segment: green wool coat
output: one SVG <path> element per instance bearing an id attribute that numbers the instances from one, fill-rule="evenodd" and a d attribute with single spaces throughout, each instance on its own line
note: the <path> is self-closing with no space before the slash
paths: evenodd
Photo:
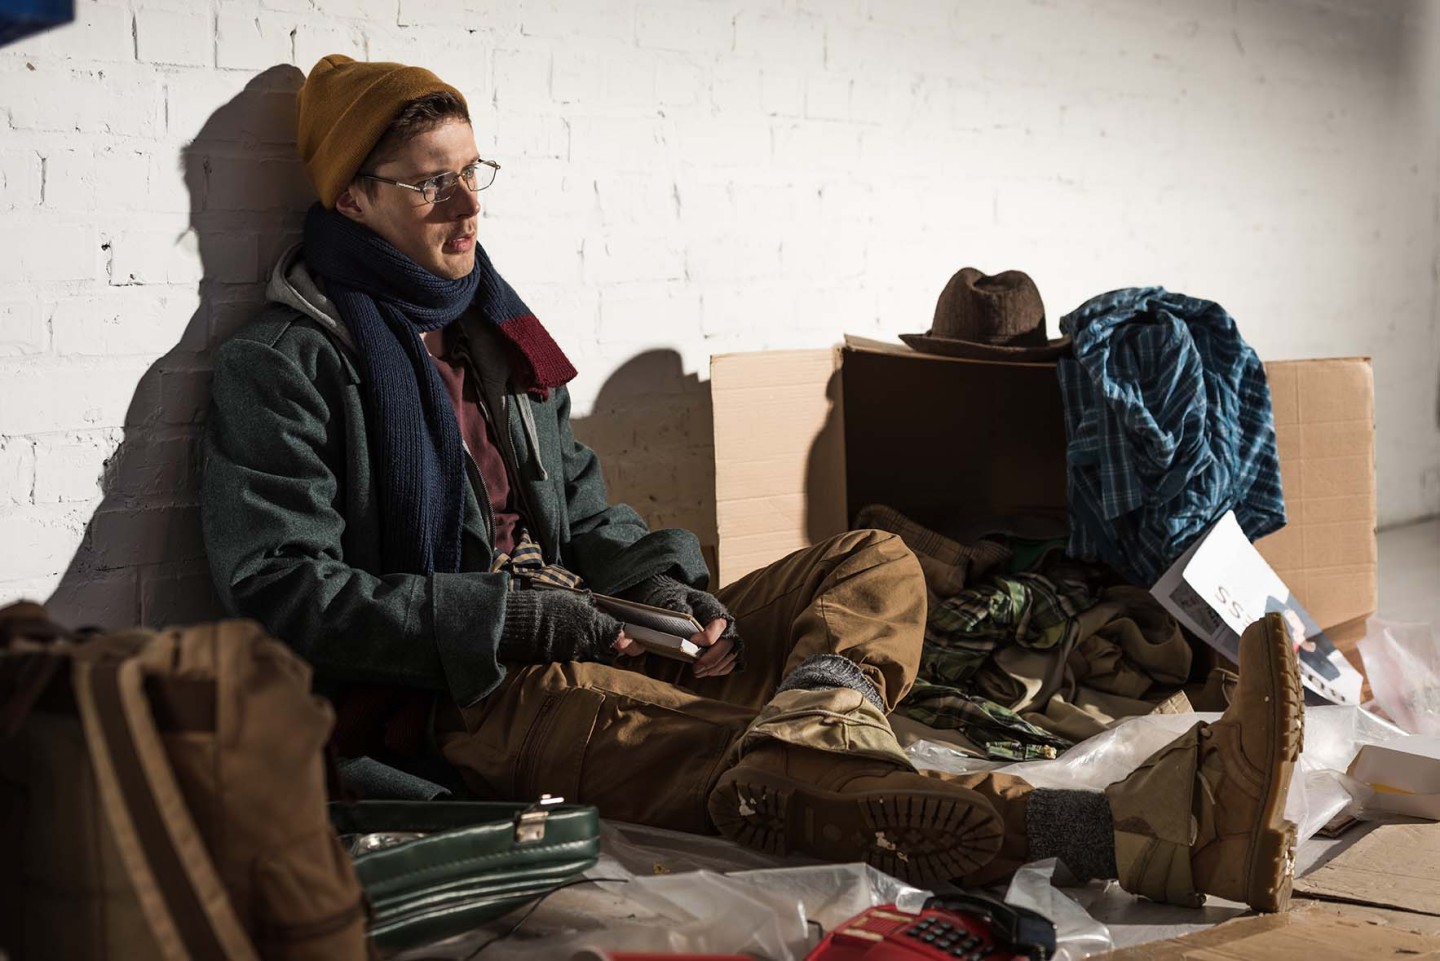
<path id="1" fill-rule="evenodd" d="M 460 573 L 380 575 L 380 532 L 377 476 L 352 340 L 292 249 L 276 268 L 269 290 L 272 301 L 258 318 L 223 344 L 215 356 L 211 411 L 203 447 L 202 524 L 211 571 L 221 599 L 232 614 L 256 619 L 310 661 L 323 687 L 352 682 L 383 682 L 447 692 L 463 707 L 492 691 L 505 674 L 495 656 L 511 577 L 490 572 L 489 523 L 467 475 Z M 486 404 L 504 428 L 497 431 L 530 532 L 547 557 L 578 573 L 597 591 L 614 593 L 662 571 L 702 589 L 709 576 L 694 535 L 682 530 L 650 531 L 634 509 L 608 503 L 597 457 L 571 434 L 569 393 L 562 387 L 540 402 L 513 391 L 500 334 L 469 313 L 460 320 L 470 337 Z"/>

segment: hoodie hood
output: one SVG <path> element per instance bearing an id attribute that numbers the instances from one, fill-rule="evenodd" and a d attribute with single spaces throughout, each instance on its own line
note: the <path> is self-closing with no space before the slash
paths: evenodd
<path id="1" fill-rule="evenodd" d="M 310 273 L 303 258 L 302 245 L 297 242 L 281 254 L 271 272 L 266 291 L 267 300 L 291 307 L 319 323 L 351 354 L 356 354 L 357 348 L 348 328 L 341 318 L 335 305 L 326 296 Z"/>

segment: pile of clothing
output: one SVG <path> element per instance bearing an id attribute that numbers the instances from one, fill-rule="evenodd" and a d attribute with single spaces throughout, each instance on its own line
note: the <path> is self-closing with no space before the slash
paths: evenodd
<path id="1" fill-rule="evenodd" d="M 1125 718 L 1157 712 L 1185 712 L 1195 708 L 1182 689 L 1191 672 L 1192 651 L 1173 618 L 1145 591 L 1126 584 L 1104 565 L 1068 559 L 1063 538 L 1033 539 L 999 531 L 966 545 L 919 525 L 890 507 L 874 504 L 858 513 L 855 526 L 890 531 L 900 536 L 920 560 L 931 602 L 918 680 L 892 719 L 903 732 L 906 718 L 944 733 L 944 739 L 974 756 L 1013 761 L 1049 758 Z M 910 731 L 934 739 L 934 731 Z"/>

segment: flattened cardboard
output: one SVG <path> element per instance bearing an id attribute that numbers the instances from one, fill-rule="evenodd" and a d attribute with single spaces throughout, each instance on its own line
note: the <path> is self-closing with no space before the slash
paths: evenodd
<path id="1" fill-rule="evenodd" d="M 1294 889 L 1313 897 L 1395 908 L 1425 915 L 1440 916 L 1440 823 L 1381 825 L 1331 861 L 1295 882 Z"/>
<path id="2" fill-rule="evenodd" d="M 942 530 L 941 507 L 962 508 L 989 516 L 1020 509 L 1063 514 L 1066 505 L 1063 412 L 1054 364 L 1012 364 L 923 355 L 901 346 L 848 336 L 842 349 L 720 355 L 712 358 L 711 380 L 715 431 L 719 580 L 722 584 L 842 530 L 857 508 L 878 499 Z M 1269 563 L 1353 663 L 1353 644 L 1376 605 L 1375 498 L 1373 439 L 1373 382 L 1368 358 L 1272 362 L 1268 365 L 1289 526 L 1256 544 Z"/>
<path id="3" fill-rule="evenodd" d="M 1330 628 L 1374 612 L 1377 598 L 1376 575 L 1373 373 L 1368 357 L 1268 363 L 1266 370 L 1271 392 L 1287 515 L 1287 527 L 1258 541 L 1256 547 L 1323 628 Z"/>
<path id="4" fill-rule="evenodd" d="M 1104 955 L 1107 961 L 1351 961 L 1355 960 L 1436 961 L 1440 956 L 1440 937 L 1411 931 L 1368 916 L 1352 916 L 1316 907 L 1288 913 L 1242 917 L 1187 936 L 1130 947 Z"/>
<path id="5" fill-rule="evenodd" d="M 728 584 L 748 572 L 845 529 L 844 463 L 837 352 L 831 349 L 723 355 L 711 357 L 711 383 L 716 456 L 715 472 L 718 540 L 718 584 Z"/>

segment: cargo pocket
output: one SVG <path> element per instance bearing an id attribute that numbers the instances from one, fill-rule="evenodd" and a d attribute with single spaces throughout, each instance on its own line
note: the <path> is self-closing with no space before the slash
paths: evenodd
<path id="1" fill-rule="evenodd" d="M 588 803 L 581 795 L 581 778 L 586 754 L 605 695 L 598 690 L 574 687 L 548 692 L 543 696 L 525 735 L 514 765 L 513 782 L 517 800 L 536 798 L 543 794 L 561 797 L 572 803 Z"/>
<path id="2" fill-rule="evenodd" d="M 267 959 L 290 961 L 361 961 L 367 957 L 365 937 L 367 907 L 351 861 L 328 827 L 286 845 L 283 849 L 258 860 L 255 870 L 255 931 L 260 954 Z"/>

